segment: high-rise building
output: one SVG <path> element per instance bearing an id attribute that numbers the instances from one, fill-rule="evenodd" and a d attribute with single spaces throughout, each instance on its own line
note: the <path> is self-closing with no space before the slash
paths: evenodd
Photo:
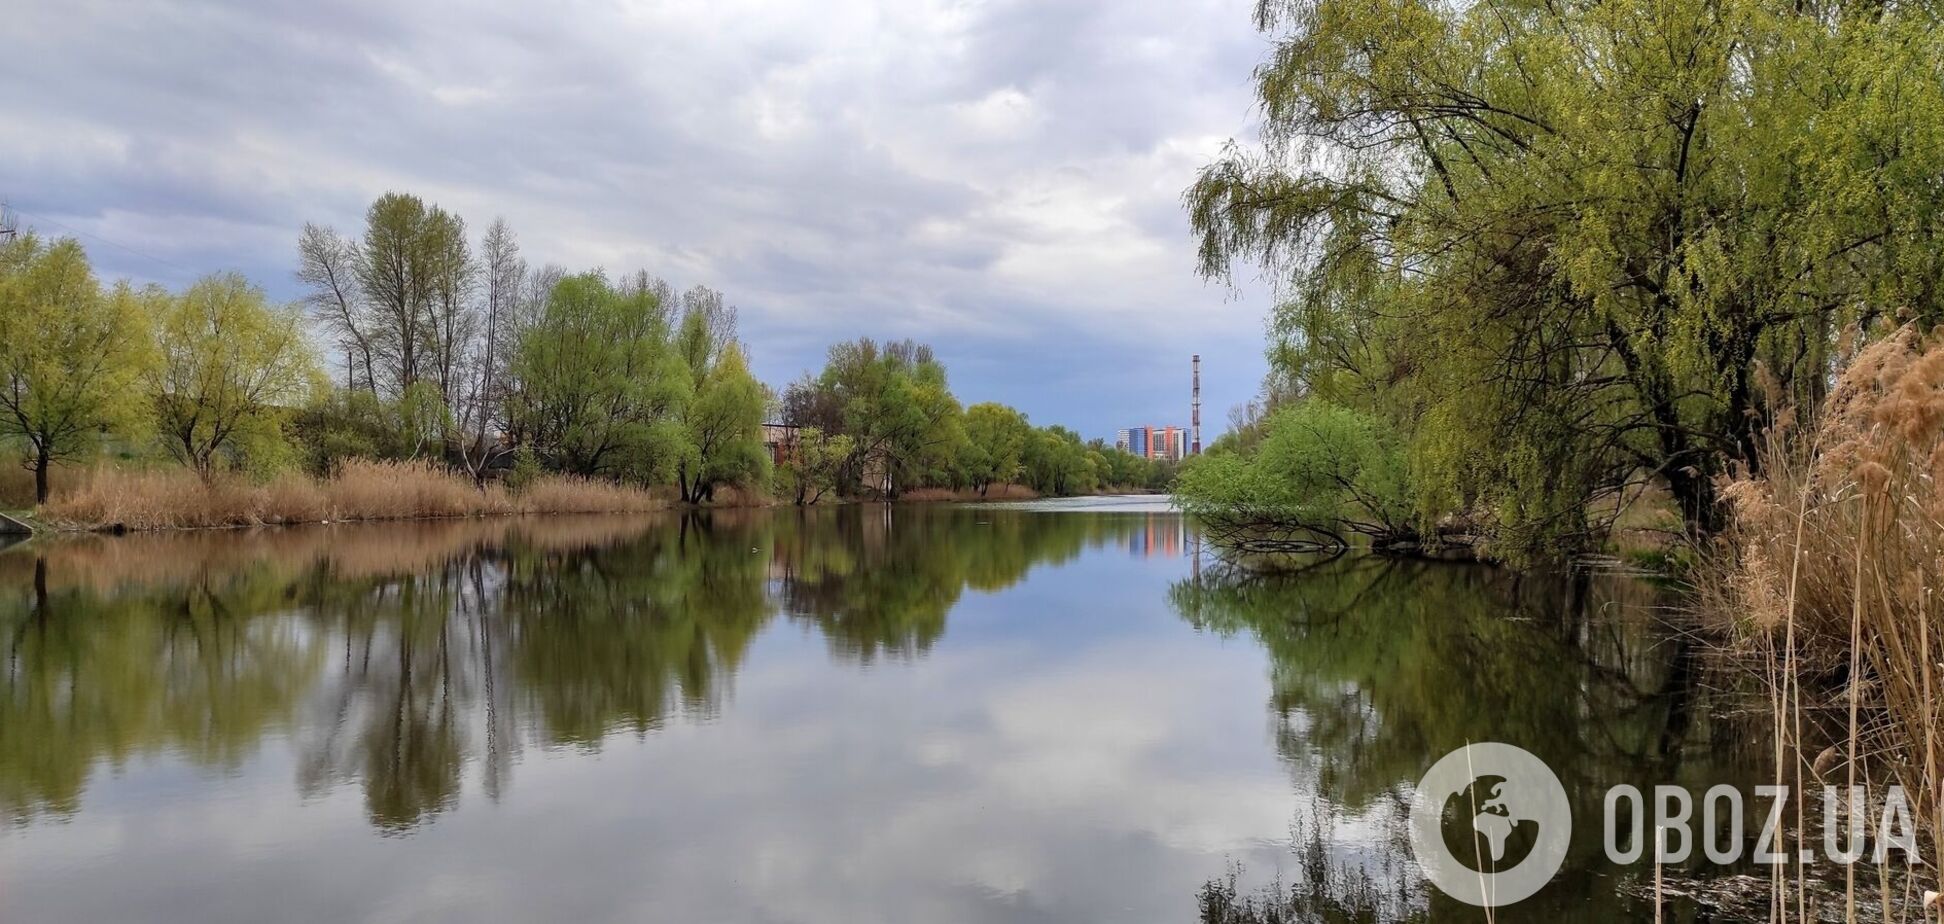
<path id="1" fill-rule="evenodd" d="M 1186 453 L 1185 432 L 1179 427 L 1168 426 L 1153 429 L 1152 433 L 1153 451 L 1149 454 L 1154 458 L 1177 460 L 1184 458 Z"/>
<path id="2" fill-rule="evenodd" d="M 1187 432 L 1181 428 L 1172 426 L 1158 427 L 1135 427 L 1118 430 L 1116 447 L 1138 456 L 1156 459 L 1180 460 L 1188 453 Z"/>

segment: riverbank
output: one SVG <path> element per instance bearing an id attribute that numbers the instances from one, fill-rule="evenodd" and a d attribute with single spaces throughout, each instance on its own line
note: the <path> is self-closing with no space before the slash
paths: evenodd
<path id="1" fill-rule="evenodd" d="M 426 461 L 400 462 L 353 460 L 329 478 L 317 479 L 298 473 L 283 473 L 260 483 L 240 476 L 221 476 L 205 481 L 186 469 L 132 470 L 104 467 L 83 473 L 69 489 L 56 494 L 38 511 L 37 522 L 57 530 L 104 531 L 221 528 L 327 522 L 432 519 L 530 514 L 620 513 L 669 509 L 670 500 L 657 492 L 595 480 L 553 475 L 541 476 L 515 490 L 496 482 L 481 486 Z"/>
<path id="2" fill-rule="evenodd" d="M 233 528 L 340 522 L 432 520 L 530 515 L 635 513 L 688 508 L 764 508 L 790 505 L 755 487 L 726 486 L 706 505 L 684 505 L 671 487 L 643 488 L 572 476 L 542 475 L 516 488 L 497 481 L 479 485 L 464 476 L 425 460 L 402 462 L 352 460 L 326 479 L 289 471 L 261 481 L 238 475 L 224 475 L 205 481 L 186 468 L 128 469 L 109 466 L 63 472 L 53 497 L 38 509 L 24 508 L 16 515 L 37 529 L 61 532 L 117 532 Z M 890 502 L 902 504 L 1013 502 L 1041 499 L 1043 495 L 1022 484 L 993 485 L 987 490 L 928 488 L 909 491 Z M 831 497 L 814 506 L 846 505 L 862 501 Z M 1103 490 L 1094 494 L 1142 493 L 1134 490 Z"/>

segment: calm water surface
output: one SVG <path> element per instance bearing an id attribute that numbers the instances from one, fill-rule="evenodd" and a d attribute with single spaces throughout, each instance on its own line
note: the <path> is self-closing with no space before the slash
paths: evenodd
<path id="1" fill-rule="evenodd" d="M 1587 818 L 1605 785 L 1712 779 L 1729 748 L 1699 693 L 1687 647 L 1660 626 L 1653 589 L 1618 578 L 1526 578 L 1475 566 L 1351 559 L 1269 582 L 1199 565 L 1193 528 L 1155 501 L 1038 507 L 882 508 L 371 525 L 40 541 L 0 552 L 0 922 L 235 921 L 1194 922 L 1197 890 L 1241 863 L 1245 883 L 1367 876 L 1387 898 L 1386 918 L 1482 919 L 1424 893 L 1400 827 L 1410 786 L 1437 757 L 1471 740 L 1518 742 L 1558 768 Z M 1639 920 L 1641 873 L 1605 867 L 1596 826 L 1581 825 L 1566 874 L 1499 921 Z"/>

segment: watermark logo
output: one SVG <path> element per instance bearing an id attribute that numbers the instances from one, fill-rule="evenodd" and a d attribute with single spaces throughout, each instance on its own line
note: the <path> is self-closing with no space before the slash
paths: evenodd
<path id="1" fill-rule="evenodd" d="M 1497 907 L 1516 903 L 1539 891 L 1559 870 L 1568 852 L 1573 819 L 1566 793 L 1558 777 L 1538 757 L 1514 745 L 1490 742 L 1470 745 L 1446 755 L 1429 770 L 1416 789 L 1411 803 L 1410 834 L 1415 856 L 1430 882 L 1449 896 L 1477 907 Z"/>
<path id="2" fill-rule="evenodd" d="M 1911 805 L 1901 786 L 1889 786 L 1879 799 L 1864 787 L 1823 785 L 1819 800 L 1795 794 L 1787 786 L 1754 786 L 1756 800 L 1767 800 L 1767 812 L 1745 812 L 1742 791 L 1732 785 L 1716 785 L 1697 798 L 1685 787 L 1659 784 L 1648 791 L 1624 782 L 1608 789 L 1601 804 L 1603 843 L 1608 860 L 1617 865 L 1681 865 L 1698 855 L 1719 866 L 1738 862 L 1750 840 L 1748 823 L 1760 824 L 1749 858 L 1758 864 L 1887 863 L 1894 848 L 1913 866 L 1921 861 Z M 1540 759 L 1521 748 L 1503 743 L 1480 743 L 1451 752 L 1433 765 L 1418 785 L 1411 802 L 1409 831 L 1415 857 L 1430 883 L 1453 898 L 1480 907 L 1503 907 L 1533 896 L 1557 874 L 1568 852 L 1574 822 L 1571 806 L 1559 777 Z M 1783 824 L 1790 805 L 1799 817 L 1819 804 L 1822 814 L 1819 839 L 1798 830 L 1792 842 Z"/>

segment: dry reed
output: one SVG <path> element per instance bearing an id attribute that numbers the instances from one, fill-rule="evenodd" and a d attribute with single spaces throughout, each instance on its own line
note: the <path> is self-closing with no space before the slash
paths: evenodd
<path id="1" fill-rule="evenodd" d="M 322 481 L 287 472 L 262 483 L 238 476 L 219 476 L 206 482 L 187 469 L 138 470 L 104 467 L 85 473 L 71 489 L 57 493 L 40 512 L 46 521 L 71 529 L 160 529 L 228 527 L 357 520 L 421 519 L 522 514 L 635 512 L 662 509 L 667 504 L 648 490 L 606 482 L 562 476 L 545 476 L 515 495 L 499 484 L 474 485 L 470 480 L 426 461 L 395 462 L 352 460 Z"/>
<path id="2" fill-rule="evenodd" d="M 1724 487 L 1734 517 L 1712 580 L 1703 582 L 1704 604 L 1764 666 L 1777 745 L 1776 782 L 1795 786 L 1799 836 L 1803 785 L 1858 782 L 1872 768 L 1885 768 L 1911 797 L 1934 858 L 1944 854 L 1944 751 L 1940 751 L 1936 683 L 1944 637 L 1932 623 L 1930 597 L 1944 569 L 1944 342 L 1907 327 L 1860 351 L 1844 369 L 1812 423 L 1800 427 L 1785 413 L 1771 430 L 1754 473 L 1743 472 Z M 1810 913 L 1799 870 L 1792 895 L 1778 879 L 1774 918 L 1804 920 Z M 1846 876 L 1846 919 L 1855 920 L 1856 882 Z"/>
<path id="3" fill-rule="evenodd" d="M 26 509 L 35 506 L 35 478 L 32 470 L 21 455 L 0 451 L 0 510 Z M 85 467 L 64 463 L 54 463 L 50 469 L 50 493 L 58 493 L 72 489 L 86 473 Z"/>

